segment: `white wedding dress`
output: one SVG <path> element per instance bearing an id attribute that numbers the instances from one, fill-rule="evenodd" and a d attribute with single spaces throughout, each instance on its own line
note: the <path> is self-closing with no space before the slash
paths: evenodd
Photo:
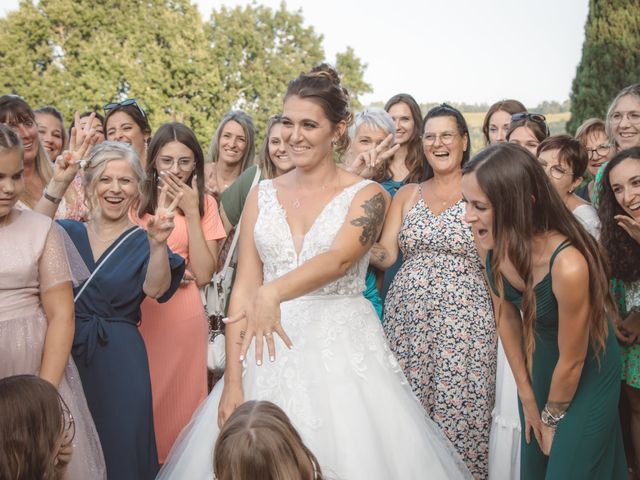
<path id="1" fill-rule="evenodd" d="M 325 478 L 338 480 L 447 479 L 471 478 L 469 472 L 435 424 L 427 418 L 422 407 L 414 396 L 394 356 L 387 346 L 381 325 L 372 306 L 362 295 L 369 256 L 365 255 L 341 278 L 305 296 L 281 304 L 281 324 L 295 345 L 290 350 L 276 337 L 277 359 L 257 367 L 254 361 L 246 361 L 242 380 L 246 400 L 268 400 L 280 406 L 288 415 L 306 444 L 318 459 Z M 278 202 L 277 193 L 271 181 L 260 182 L 258 201 L 259 212 L 254 231 L 256 246 L 262 261 L 265 283 L 283 275 L 329 249 L 357 192 L 370 182 L 364 180 L 344 190 L 327 204 L 303 240 L 301 250 L 297 253 L 284 210 Z M 213 450 L 219 431 L 217 424 L 218 406 L 223 387 L 221 379 L 180 435 L 158 477 L 164 479 L 208 480 L 212 478 Z M 254 359 L 253 346 L 246 358 Z"/>

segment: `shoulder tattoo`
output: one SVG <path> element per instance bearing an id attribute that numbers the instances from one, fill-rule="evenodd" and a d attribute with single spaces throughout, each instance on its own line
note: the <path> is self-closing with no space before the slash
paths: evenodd
<path id="1" fill-rule="evenodd" d="M 380 228 L 384 219 L 385 209 L 385 200 L 382 193 L 377 193 L 361 205 L 364 211 L 364 215 L 351 220 L 350 224 L 357 227 L 362 227 L 362 232 L 359 237 L 361 245 L 373 244 L 377 237 Z"/>

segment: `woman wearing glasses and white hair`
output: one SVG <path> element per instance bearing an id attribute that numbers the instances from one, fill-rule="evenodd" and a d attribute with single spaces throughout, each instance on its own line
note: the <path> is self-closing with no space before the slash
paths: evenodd
<path id="1" fill-rule="evenodd" d="M 537 152 L 538 159 L 553 186 L 556 190 L 567 207 L 594 238 L 599 238 L 600 224 L 596 210 L 587 202 L 581 198 L 575 193 L 576 189 L 582 182 L 588 161 L 586 150 L 579 141 L 568 135 L 555 135 L 543 140 L 538 147 Z"/>
<path id="2" fill-rule="evenodd" d="M 94 147 L 83 161 L 83 149 L 76 150 L 73 135 L 69 150 L 56 163 L 53 179 L 47 187 L 49 194 L 38 203 L 37 210 L 50 216 L 54 215 L 60 193 L 64 192 L 75 176 L 81 163 L 85 165 L 83 174 L 90 217 L 86 223 L 68 220 L 60 221 L 92 275 L 75 292 L 75 332 L 72 351 L 90 410 L 95 422 L 102 446 L 109 478 L 127 480 L 154 478 L 159 469 L 153 423 L 151 387 L 146 349 L 138 327 L 140 320 L 140 307 L 145 297 L 155 298 L 160 302 L 166 302 L 178 288 L 184 272 L 184 259 L 168 251 L 167 240 L 174 227 L 174 211 L 183 194 L 169 200 L 168 186 L 164 186 L 159 196 L 155 213 L 146 225 L 146 232 L 129 221 L 129 212 L 140 200 L 145 173 L 134 149 L 125 143 L 106 141 Z"/>
<path id="3" fill-rule="evenodd" d="M 404 261 L 387 294 L 384 312 L 384 327 L 389 343 L 414 391 L 427 412 L 453 444 L 473 475 L 478 478 L 487 478 L 491 413 L 494 401 L 496 366 L 496 328 L 489 294 L 470 227 L 463 222 L 464 210 L 461 191 L 461 168 L 470 158 L 470 142 L 468 128 L 461 112 L 443 103 L 429 111 L 424 120 L 423 145 L 429 167 L 426 182 L 402 187 L 394 198 L 386 218 L 380 240 L 372 249 L 371 264 L 383 270 L 392 265 L 401 249 Z"/>
<path id="4" fill-rule="evenodd" d="M 148 354 L 154 409 L 154 420 L 159 462 L 163 463 L 178 433 L 187 424 L 196 408 L 207 397 L 207 320 L 198 287 L 208 284 L 216 268 L 220 241 L 225 235 L 215 199 L 204 193 L 204 155 L 193 131 L 181 123 L 168 123 L 158 128 L 149 145 L 146 172 L 148 179 L 143 188 L 143 200 L 133 221 L 144 227 L 153 216 L 158 204 L 160 188 L 167 186 L 169 199 L 180 197 L 174 217 L 175 227 L 167 241 L 169 249 L 185 259 L 188 267 L 180 287 L 170 300 L 163 304 L 149 297 L 142 303 L 142 321 L 140 328 Z"/>
<path id="5" fill-rule="evenodd" d="M 104 128 L 106 139 L 110 141 L 114 141 L 126 143 L 132 146 L 143 163 L 143 167 L 146 160 L 146 151 L 152 131 L 146 114 L 135 98 L 116 103 L 109 103 L 104 106 L 105 115 Z"/>

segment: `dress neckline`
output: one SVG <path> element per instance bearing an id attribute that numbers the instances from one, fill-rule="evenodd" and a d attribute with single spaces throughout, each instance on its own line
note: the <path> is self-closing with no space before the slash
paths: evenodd
<path id="1" fill-rule="evenodd" d="M 88 253 L 91 261 L 94 268 L 101 264 L 105 256 L 117 245 L 118 245 L 121 239 L 130 232 L 135 229 L 139 229 L 140 227 L 136 225 L 131 226 L 122 232 L 102 253 L 96 260 L 95 258 L 88 235 L 88 227 L 87 223 L 82 223 L 83 238 L 88 249 Z"/>
<path id="2" fill-rule="evenodd" d="M 549 262 L 549 268 L 547 273 L 533 286 L 533 290 L 535 291 L 542 285 L 551 279 L 551 271 L 556 257 L 562 250 L 571 245 L 569 239 L 565 239 L 560 243 L 552 253 Z M 523 295 L 523 291 L 520 290 L 511 284 L 508 279 L 504 274 L 500 274 L 503 280 L 503 284 L 511 290 L 521 296 Z M 487 266 L 490 267 L 491 263 L 491 259 L 493 255 L 493 250 L 489 250 L 487 256 Z"/>
<path id="3" fill-rule="evenodd" d="M 302 241 L 299 252 L 297 249 L 291 227 L 288 221 L 287 213 L 280 201 L 277 194 L 278 191 L 272 181 L 270 181 L 270 185 L 273 192 L 274 198 L 285 224 L 286 224 L 291 244 L 296 255 L 296 259 L 298 259 L 303 251 L 306 244 L 306 240 L 308 236 L 314 229 L 319 220 L 325 213 L 328 209 L 329 205 L 333 204 L 337 199 L 346 193 L 351 189 L 365 182 L 365 183 L 369 181 L 365 179 L 363 179 L 349 186 L 344 188 L 330 199 L 324 206 L 320 212 L 316 217 L 307 231 L 302 236 Z"/>

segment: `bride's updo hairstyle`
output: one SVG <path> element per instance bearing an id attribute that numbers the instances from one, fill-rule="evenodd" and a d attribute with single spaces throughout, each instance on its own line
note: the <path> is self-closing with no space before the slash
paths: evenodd
<path id="1" fill-rule="evenodd" d="M 291 96 L 296 96 L 313 101 L 322 108 L 326 116 L 334 126 L 343 120 L 347 127 L 342 135 L 335 144 L 335 150 L 340 157 L 348 150 L 350 140 L 348 134 L 348 127 L 352 124 L 353 117 L 350 109 L 349 92 L 341 85 L 338 73 L 329 65 L 323 63 L 313 68 L 310 72 L 300 74 L 297 78 L 289 82 L 285 97 L 285 101 Z"/>

